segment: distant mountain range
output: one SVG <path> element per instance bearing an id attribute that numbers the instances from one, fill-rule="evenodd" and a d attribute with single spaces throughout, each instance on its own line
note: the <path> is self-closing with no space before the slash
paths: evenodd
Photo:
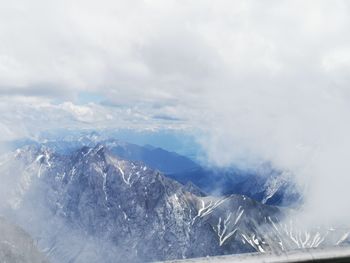
<path id="1" fill-rule="evenodd" d="M 301 202 L 301 194 L 288 173 L 275 170 L 266 162 L 256 169 L 247 171 L 233 167 L 226 168 L 212 167 L 203 167 L 185 156 L 156 147 L 149 145 L 141 146 L 106 137 L 94 132 L 81 136 L 75 136 L 71 135 L 55 140 L 45 140 L 39 143 L 35 141 L 27 140 L 18 141 L 15 146 L 20 147 L 26 145 L 42 145 L 54 150 L 55 152 L 63 154 L 68 154 L 85 146 L 89 147 L 93 147 L 98 143 L 102 143 L 113 153 L 121 158 L 132 161 L 139 161 L 151 168 L 159 171 L 171 178 L 183 184 L 190 183 L 209 194 L 219 196 L 233 194 L 240 194 L 248 196 L 257 201 L 271 205 L 290 206 Z"/>
<path id="2" fill-rule="evenodd" d="M 2 214 L 26 230 L 52 262 L 138 262 L 251 252 L 279 251 L 289 249 L 342 244 L 348 242 L 347 229 L 335 230 L 315 228 L 314 230 L 304 229 L 294 220 L 286 224 L 285 219 L 292 211 L 287 209 L 263 204 L 244 195 L 233 194 L 221 196 L 208 195 L 189 180 L 185 185 L 150 167 L 149 163 L 162 166 L 154 161 L 161 151 L 164 155 L 161 160 L 179 160 L 180 166 L 169 165 L 168 171 L 177 172 L 181 169 L 198 169 L 195 163 L 188 159 L 162 150 L 156 150 L 151 147 L 141 147 L 112 140 L 101 140 L 96 138 L 78 140 L 36 143 L 30 143 L 2 157 L 0 161 L 0 175 L 4 186 L 0 194 L 3 203 L 1 209 Z M 144 152 L 151 154 L 146 159 Z"/>

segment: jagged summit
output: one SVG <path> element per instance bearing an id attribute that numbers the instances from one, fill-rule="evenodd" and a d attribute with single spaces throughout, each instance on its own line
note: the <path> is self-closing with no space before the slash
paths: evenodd
<path id="1" fill-rule="evenodd" d="M 147 145 L 141 146 L 119 140 L 93 132 L 74 135 L 62 135 L 60 138 L 52 137 L 48 139 L 41 139 L 41 142 L 24 140 L 15 144 L 18 145 L 31 145 L 36 148 L 45 147 L 51 149 L 54 153 L 64 155 L 70 155 L 80 150 L 84 147 L 93 148 L 101 144 L 112 153 L 125 160 L 142 162 L 150 168 L 158 170 L 170 177 L 183 184 L 191 183 L 197 187 L 203 192 L 218 196 L 236 193 L 246 195 L 258 201 L 271 205 L 296 206 L 302 202 L 301 190 L 293 181 L 291 177 L 288 173 L 276 170 L 268 163 L 263 163 L 254 170 L 242 170 L 235 167 L 220 168 L 218 167 L 203 167 L 197 164 L 188 158 L 163 149 Z"/>
<path id="2" fill-rule="evenodd" d="M 7 158 L 0 167 L 2 171 L 7 170 L 16 171 L 15 184 L 4 198 L 7 209 L 13 218 L 37 240 L 40 248 L 46 252 L 52 262 L 139 262 L 247 252 L 262 252 L 296 248 L 302 246 L 310 247 L 338 243 L 344 233 L 338 232 L 332 240 L 326 239 L 326 232 L 316 231 L 312 233 L 294 232 L 297 228 L 292 225 L 284 226 L 282 221 L 286 211 L 273 206 L 264 205 L 245 196 L 233 194 L 219 197 L 207 195 L 191 184 L 183 185 L 140 161 L 129 160 L 116 154 L 111 146 L 103 142 L 92 146 L 83 146 L 71 152 L 56 151 L 46 145 L 37 145 L 33 147 L 23 147 Z M 294 237 L 304 235 L 308 236 L 309 240 L 299 240 Z"/>

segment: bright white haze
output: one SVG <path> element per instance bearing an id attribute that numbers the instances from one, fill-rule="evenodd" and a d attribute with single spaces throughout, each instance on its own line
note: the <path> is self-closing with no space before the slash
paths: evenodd
<path id="1" fill-rule="evenodd" d="M 219 165 L 254 165 L 261 160 L 271 161 L 274 166 L 292 172 L 300 184 L 307 187 L 305 209 L 312 220 L 317 219 L 320 223 L 335 222 L 347 222 L 350 218 L 348 189 L 350 184 L 349 168 L 350 132 L 350 1 L 292 0 L 288 1 L 230 0 L 225 1 L 153 0 L 107 1 L 47 0 L 0 0 L 0 127 L 3 141 L 29 136 L 46 129 L 87 127 L 96 128 L 179 129 L 186 131 L 200 130 L 205 136 L 197 138 L 208 154 L 208 162 Z"/>

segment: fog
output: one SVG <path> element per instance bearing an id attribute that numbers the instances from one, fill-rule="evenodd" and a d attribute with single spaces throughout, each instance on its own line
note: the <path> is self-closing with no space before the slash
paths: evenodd
<path id="1" fill-rule="evenodd" d="M 279 169 L 289 171 L 294 175 L 296 180 L 304 191 L 305 211 L 311 222 L 327 223 L 329 219 L 333 223 L 341 222 L 346 223 L 349 219 L 349 214 L 346 210 L 348 197 L 347 189 L 349 184 L 347 152 L 350 146 L 347 116 L 349 111 L 346 98 L 342 97 L 338 94 L 331 94 L 321 87 L 311 87 L 305 90 L 292 90 L 286 89 L 282 92 L 269 88 L 272 93 L 264 94 L 259 94 L 259 87 L 256 88 L 256 93 L 242 91 L 241 95 L 247 92 L 249 98 L 244 104 L 240 103 L 241 99 L 235 99 L 235 94 L 231 91 L 225 99 L 219 95 L 218 102 L 209 109 L 214 113 L 205 124 L 209 127 L 208 136 L 204 137 L 202 143 L 207 149 L 209 159 L 215 164 L 223 166 L 233 164 L 237 164 L 246 167 L 256 166 L 263 161 L 271 161 L 273 166 Z M 213 93 L 210 98 L 216 97 Z"/>
<path id="2" fill-rule="evenodd" d="M 188 132 L 201 131 L 198 141 L 206 151 L 208 163 L 220 166 L 236 165 L 244 167 L 253 167 L 264 161 L 270 161 L 276 168 L 291 172 L 305 192 L 303 214 L 309 221 L 321 224 L 346 224 L 350 218 L 348 207 L 348 152 L 350 145 L 349 101 L 350 39 L 348 32 L 350 24 L 350 7 L 348 1 L 232 1 L 200 2 L 151 0 L 147 1 L 55 1 L 49 4 L 42 0 L 2 2 L 0 21 L 0 71 L 1 113 L 0 126 L 4 133 L 2 140 L 8 140 L 30 135 L 47 129 L 80 127 L 101 129 L 118 127 L 140 129 L 181 129 Z M 83 102 L 81 95 L 90 98 Z"/>

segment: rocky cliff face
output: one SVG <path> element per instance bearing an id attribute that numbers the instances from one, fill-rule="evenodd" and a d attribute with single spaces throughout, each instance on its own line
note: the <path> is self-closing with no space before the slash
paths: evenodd
<path id="1" fill-rule="evenodd" d="M 27 146 L 3 158 L 0 167 L 4 181 L 17 182 L 9 186 L 3 197 L 6 202 L 1 211 L 22 226 L 37 240 L 40 247 L 49 257 L 52 262 L 139 262 L 258 251 L 262 252 L 306 246 L 318 246 L 326 242 L 333 244 L 340 241 L 345 232 L 338 233 L 330 242 L 319 230 L 314 233 L 294 233 L 293 225 L 283 225 L 283 218 L 286 212 L 276 207 L 264 205 L 242 195 L 229 195 L 222 197 L 207 196 L 191 185 L 184 186 L 139 162 L 126 160 L 119 157 L 103 144 L 98 144 L 93 147 L 84 147 L 76 151 L 63 154 L 45 146 Z M 7 180 L 5 175 L 9 176 L 11 180 Z"/>
<path id="2" fill-rule="evenodd" d="M 245 195 L 255 200 L 265 204 L 283 206 L 299 205 L 302 200 L 299 188 L 294 184 L 290 174 L 274 169 L 269 163 L 264 163 L 253 169 L 249 170 L 243 170 L 233 166 L 224 168 L 215 167 L 205 168 L 186 157 L 165 150 L 160 148 L 156 148 L 149 145 L 145 146 L 141 146 L 102 136 L 94 132 L 93 133 L 65 136 L 59 139 L 53 139 L 49 140 L 43 139 L 43 143 L 25 140 L 16 142 L 18 147 L 28 144 L 47 147 L 56 153 L 67 155 L 84 147 L 94 147 L 98 143 L 102 143 L 113 154 L 122 159 L 141 162 L 149 167 L 160 171 L 168 177 L 184 184 L 189 184 L 193 187 L 198 188 L 207 193 L 218 196 L 224 195 L 237 194 Z"/>

